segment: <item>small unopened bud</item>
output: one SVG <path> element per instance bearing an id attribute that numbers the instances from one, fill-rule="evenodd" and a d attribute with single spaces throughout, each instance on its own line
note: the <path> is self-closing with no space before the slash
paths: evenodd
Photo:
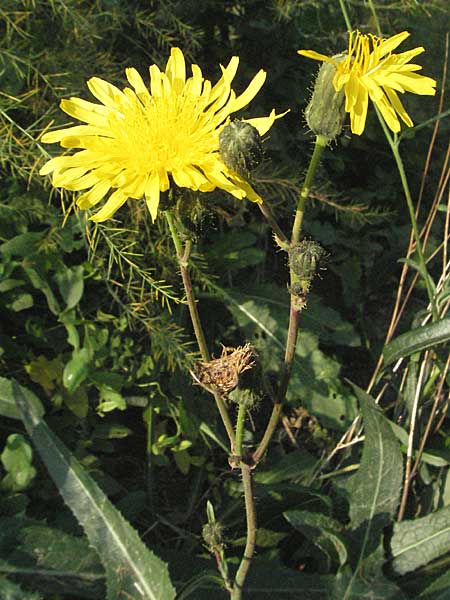
<path id="1" fill-rule="evenodd" d="M 205 524 L 202 529 L 202 536 L 205 543 L 208 548 L 211 552 L 218 551 L 223 547 L 223 526 L 219 522 L 216 521 Z"/>
<path id="2" fill-rule="evenodd" d="M 260 397 L 255 391 L 248 388 L 235 388 L 229 395 L 229 399 L 237 404 L 242 405 L 249 410 L 250 410 L 256 407 L 260 401 Z"/>
<path id="3" fill-rule="evenodd" d="M 291 248 L 289 252 L 289 264 L 294 276 L 294 281 L 291 287 L 291 293 L 297 295 L 308 292 L 312 281 L 320 265 L 320 261 L 326 256 L 326 253 L 319 243 L 312 240 L 304 240 Z"/>
<path id="4" fill-rule="evenodd" d="M 219 135 L 219 142 L 220 154 L 225 165 L 243 177 L 248 178 L 249 174 L 261 164 L 263 157 L 263 149 L 261 137 L 257 129 L 248 123 L 237 120 L 229 123 L 222 131 Z"/>
<path id="5" fill-rule="evenodd" d="M 346 114 L 344 106 L 345 97 L 343 88 L 337 93 L 332 82 L 336 73 L 336 68 L 332 63 L 324 62 L 319 69 L 316 79 L 312 96 L 304 114 L 309 127 L 317 135 L 321 135 L 333 141 L 342 130 Z M 340 62 L 346 58 L 346 54 L 339 54 L 332 57 L 335 62 Z"/>

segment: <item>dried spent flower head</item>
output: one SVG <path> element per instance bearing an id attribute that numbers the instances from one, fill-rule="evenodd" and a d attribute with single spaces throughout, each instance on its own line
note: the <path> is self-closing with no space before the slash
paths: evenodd
<path id="1" fill-rule="evenodd" d="M 399 54 L 392 53 L 410 34 L 405 31 L 386 39 L 371 34 L 367 35 L 352 30 L 349 34 L 348 48 L 344 60 L 337 60 L 312 50 L 298 50 L 299 54 L 315 60 L 331 63 L 337 69 L 332 82 L 337 93 L 343 89 L 345 93 L 345 111 L 350 114 L 352 132 L 361 136 L 365 127 L 369 98 L 376 105 L 388 127 L 395 133 L 400 132 L 400 122 L 398 117 L 409 127 L 413 127 L 413 122 L 400 101 L 398 93 L 409 92 L 420 95 L 434 95 L 436 83 L 434 79 L 415 73 L 423 67 L 416 64 L 410 64 L 410 60 L 426 50 L 421 46 Z"/>
<path id="2" fill-rule="evenodd" d="M 192 64 L 192 77 L 186 77 L 186 63 L 181 49 L 174 47 L 163 72 L 155 64 L 150 66 L 150 88 L 135 68 L 126 68 L 126 76 L 131 87 L 119 88 L 97 77 L 91 78 L 87 83 L 89 90 L 100 103 L 94 103 L 75 97 L 61 100 L 61 110 L 84 124 L 45 133 L 42 138 L 43 143 L 59 143 L 63 148 L 78 151 L 53 158 L 40 169 L 40 175 L 52 174 L 52 185 L 74 191 L 85 191 L 77 198 L 77 205 L 82 209 L 91 209 L 107 197 L 106 203 L 90 219 L 100 222 L 110 219 L 128 199 L 140 200 L 144 197 L 153 222 L 157 218 L 161 195 L 174 185 L 196 191 L 207 192 L 219 188 L 240 199 L 245 198 L 255 202 L 263 202 L 247 181 L 225 164 L 219 153 L 219 134 L 230 121 L 230 116 L 249 104 L 260 90 L 266 78 L 266 71 L 260 70 L 241 94 L 237 95 L 231 87 L 240 59 L 234 55 L 226 67 L 221 66 L 222 76 L 215 85 L 205 79 L 199 66 Z M 280 116 L 273 109 L 269 116 L 246 120 L 263 136 Z"/>
<path id="3" fill-rule="evenodd" d="M 240 374 L 252 368 L 256 354 L 252 345 L 248 343 L 237 348 L 223 346 L 221 357 L 207 362 L 198 362 L 196 366 L 195 375 L 199 384 L 216 391 L 216 390 L 226 395 L 238 386 Z"/>

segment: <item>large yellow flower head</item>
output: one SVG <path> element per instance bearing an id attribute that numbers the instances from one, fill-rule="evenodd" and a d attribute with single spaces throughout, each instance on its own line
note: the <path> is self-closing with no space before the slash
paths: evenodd
<path id="1" fill-rule="evenodd" d="M 172 180 L 177 186 L 205 192 L 220 188 L 239 198 L 246 197 L 255 202 L 261 202 L 261 198 L 243 178 L 225 165 L 219 153 L 219 134 L 230 120 L 230 115 L 244 107 L 255 97 L 265 81 L 266 74 L 262 69 L 257 73 L 243 93 L 237 96 L 231 87 L 239 62 L 238 57 L 233 57 L 225 68 L 221 66 L 222 76 L 214 86 L 204 78 L 198 65 L 192 65 L 192 76 L 187 79 L 184 55 L 179 48 L 173 48 L 164 73 L 155 65 L 150 66 L 150 91 L 135 68 L 126 68 L 126 76 L 133 89 L 127 87 L 122 90 L 96 76 L 87 82 L 88 88 L 100 104 L 74 97 L 61 100 L 61 110 L 86 124 L 48 132 L 42 137 L 42 141 L 49 143 L 59 142 L 63 148 L 80 149 L 73 154 L 52 158 L 39 170 L 42 176 L 53 172 L 52 185 L 74 191 L 86 190 L 76 201 L 81 209 L 92 208 L 109 195 L 108 199 L 92 219 L 98 222 L 108 219 L 130 198 L 141 200 L 144 196 L 153 221 L 157 215 L 161 192 L 168 191 Z M 270 129 L 278 115 L 272 110 L 270 116 L 246 120 L 262 135 Z"/>
<path id="2" fill-rule="evenodd" d="M 409 64 L 410 60 L 425 51 L 423 47 L 418 47 L 400 54 L 391 53 L 410 35 L 406 30 L 385 40 L 371 34 L 365 35 L 357 31 L 349 34 L 348 50 L 344 58 L 337 60 L 311 50 L 298 50 L 299 54 L 316 60 L 329 62 L 335 66 L 336 73 L 332 82 L 337 93 L 343 88 L 345 93 L 345 111 L 350 113 L 351 127 L 352 132 L 359 135 L 363 132 L 366 120 L 369 98 L 376 104 L 389 128 L 396 133 L 400 131 L 400 123 L 398 117 L 409 127 L 413 126 L 413 122 L 400 101 L 398 93 L 410 92 L 421 95 L 434 95 L 436 83 L 433 79 L 414 73 L 423 67 L 416 64 Z"/>

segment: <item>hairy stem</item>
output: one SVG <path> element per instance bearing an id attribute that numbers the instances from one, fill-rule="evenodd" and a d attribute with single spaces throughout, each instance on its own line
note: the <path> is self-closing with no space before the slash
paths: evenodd
<path id="1" fill-rule="evenodd" d="M 191 245 L 188 241 L 184 249 L 177 231 L 172 213 L 166 210 L 165 215 L 171 234 L 176 251 L 191 320 L 199 349 L 203 361 L 208 362 L 210 357 L 198 311 L 188 267 Z M 230 443 L 230 450 L 231 454 L 236 454 L 236 443 L 234 431 L 227 408 L 223 399 L 219 393 L 215 391 L 214 395 L 217 407 L 228 436 Z"/>
<path id="2" fill-rule="evenodd" d="M 269 444 L 277 425 L 279 418 L 285 399 L 290 379 L 295 354 L 301 308 L 300 304 L 297 297 L 291 294 L 290 305 L 290 314 L 284 361 L 280 383 L 270 418 L 262 439 L 253 455 L 253 460 L 255 464 L 259 462 L 264 454 Z M 291 237 L 291 247 L 299 242 L 301 233 L 306 201 L 309 195 L 311 185 L 318 165 L 323 152 L 329 140 L 324 136 L 318 135 L 316 137 L 314 149 L 301 191 L 299 195 L 297 206 Z M 294 278 L 294 275 L 291 268 L 290 274 L 291 284 Z"/>
<path id="3" fill-rule="evenodd" d="M 255 548 L 257 527 L 253 493 L 252 486 L 252 479 L 251 468 L 245 463 L 241 461 L 240 465 L 242 477 L 244 494 L 247 526 L 247 534 L 246 543 L 243 556 L 234 580 L 233 589 L 230 596 L 230 600 L 241 600 L 243 587 L 247 574 L 249 570 L 254 553 Z"/>
<path id="4" fill-rule="evenodd" d="M 236 452 L 237 456 L 242 457 L 242 447 L 244 424 L 245 424 L 246 410 L 244 404 L 239 404 L 238 413 L 236 423 Z"/>

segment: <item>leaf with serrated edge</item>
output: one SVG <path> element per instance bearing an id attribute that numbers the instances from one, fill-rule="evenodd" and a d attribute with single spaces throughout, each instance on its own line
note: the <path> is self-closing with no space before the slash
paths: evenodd
<path id="1" fill-rule="evenodd" d="M 391 542 L 391 550 L 393 558 L 393 568 L 402 575 L 418 568 L 441 556 L 450 552 L 450 505 L 425 517 L 402 522 L 395 524 L 393 536 Z"/>
<path id="2" fill-rule="evenodd" d="M 84 470 L 74 457 L 27 402 L 20 387 L 14 381 L 13 389 L 27 432 L 40 454 L 62 496 L 82 526 L 91 544 L 98 553 L 106 571 L 107 580 L 108 600 L 124 600 L 128 598 L 147 600 L 173 600 L 175 593 L 168 574 L 167 565 L 146 548 L 134 530 L 111 503 L 98 486 Z"/>

